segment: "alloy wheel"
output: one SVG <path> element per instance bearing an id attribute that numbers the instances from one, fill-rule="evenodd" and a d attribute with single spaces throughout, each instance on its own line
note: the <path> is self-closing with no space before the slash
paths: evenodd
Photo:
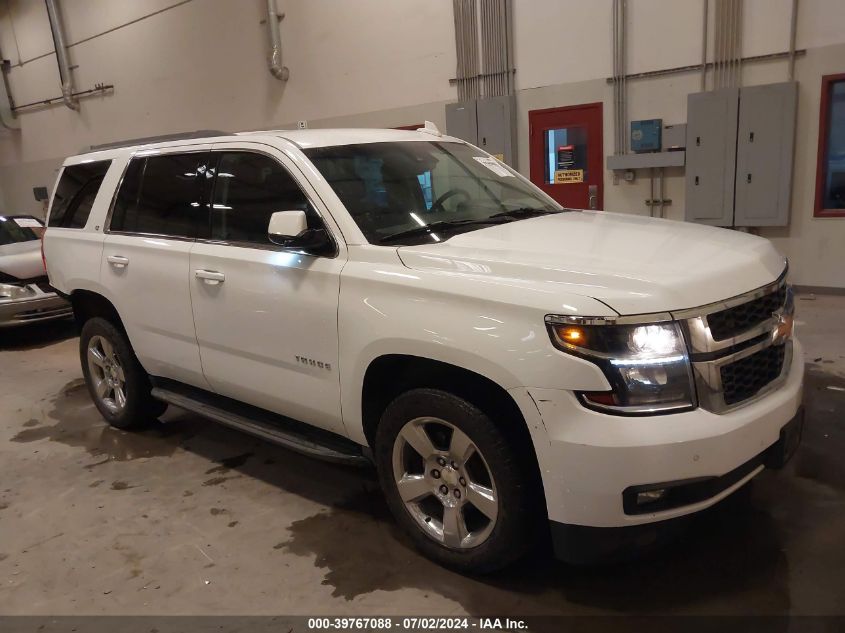
<path id="1" fill-rule="evenodd" d="M 90 376 L 97 399 L 112 413 L 120 413 L 126 405 L 126 381 L 123 367 L 112 343 L 103 336 L 95 335 L 89 340 L 87 352 L 87 359 Z"/>
<path id="2" fill-rule="evenodd" d="M 406 423 L 395 439 L 392 458 L 394 477 L 399 494 L 407 510 L 419 526 L 429 537 L 451 549 L 463 550 L 478 546 L 488 538 L 495 527 L 499 511 L 498 497 L 492 473 L 477 445 L 462 431 L 445 420 L 432 417 L 420 417 Z"/>

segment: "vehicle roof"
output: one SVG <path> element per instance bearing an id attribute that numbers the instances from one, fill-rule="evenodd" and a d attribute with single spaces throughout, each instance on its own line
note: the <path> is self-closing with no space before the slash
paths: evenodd
<path id="1" fill-rule="evenodd" d="M 326 128 L 328 129 L 264 130 L 237 132 L 230 135 L 222 132 L 212 133 L 207 136 L 199 136 L 195 133 L 165 137 L 160 140 L 144 139 L 136 139 L 125 144 L 115 143 L 99 146 L 94 146 L 88 151 L 69 157 L 64 163 L 72 163 L 85 162 L 79 159 L 95 160 L 111 158 L 120 153 L 131 152 L 141 149 L 155 149 L 190 144 L 199 144 L 229 142 L 241 140 L 258 140 L 283 139 L 291 142 L 303 149 L 317 147 L 381 142 L 424 141 L 464 142 L 459 139 L 426 131 L 367 128 Z"/>
<path id="2" fill-rule="evenodd" d="M 378 142 L 388 142 L 422 140 L 445 140 L 453 142 L 461 140 L 446 136 L 438 136 L 429 132 L 406 130 L 369 128 L 326 128 L 328 129 L 282 130 L 274 130 L 237 133 L 238 136 L 259 135 L 269 135 L 286 139 L 303 148 Z"/>

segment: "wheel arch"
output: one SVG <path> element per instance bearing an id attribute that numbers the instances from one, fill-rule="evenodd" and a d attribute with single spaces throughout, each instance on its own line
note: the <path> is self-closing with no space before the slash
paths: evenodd
<path id="1" fill-rule="evenodd" d="M 126 330 L 122 320 L 114 304 L 103 295 L 95 291 L 82 289 L 72 291 L 69 297 L 72 306 L 77 329 L 80 331 L 87 320 L 96 317 L 101 317 L 110 321 L 126 335 Z"/>
<path id="2" fill-rule="evenodd" d="M 368 366 L 364 375 L 361 402 L 361 417 L 364 435 L 370 447 L 374 448 L 374 441 L 379 422 L 386 407 L 400 394 L 415 388 L 434 388 L 449 392 L 468 401 L 486 414 L 505 435 L 515 448 L 529 474 L 537 485 L 538 498 L 544 499 L 542 481 L 537 454 L 527 421 L 518 404 L 507 390 L 492 379 L 464 367 L 433 359 L 405 354 L 385 354 L 373 359 Z"/>

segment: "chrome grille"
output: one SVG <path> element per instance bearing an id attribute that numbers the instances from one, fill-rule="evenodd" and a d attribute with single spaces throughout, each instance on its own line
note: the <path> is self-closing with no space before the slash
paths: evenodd
<path id="1" fill-rule="evenodd" d="M 681 323 L 687 340 L 699 404 L 702 408 L 719 413 L 747 404 L 780 386 L 786 379 L 792 360 L 792 340 L 779 335 L 780 326 L 791 319 L 794 309 L 793 293 L 785 282 L 786 270 L 776 282 L 742 295 L 704 307 L 672 313 Z"/>
<path id="2" fill-rule="evenodd" d="M 714 340 L 719 341 L 734 337 L 759 324 L 770 319 L 773 313 L 784 305 L 786 297 L 786 286 L 780 286 L 775 291 L 758 298 L 724 310 L 707 315 L 707 323 Z"/>
<path id="3" fill-rule="evenodd" d="M 733 405 L 753 397 L 762 389 L 780 376 L 783 368 L 786 351 L 786 345 L 778 345 L 765 348 L 745 358 L 721 367 L 720 372 L 724 401 L 726 405 Z"/>

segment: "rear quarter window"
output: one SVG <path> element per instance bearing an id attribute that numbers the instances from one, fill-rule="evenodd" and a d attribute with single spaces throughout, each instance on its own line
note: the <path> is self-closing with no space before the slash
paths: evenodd
<path id="1" fill-rule="evenodd" d="M 51 227 L 76 228 L 84 228 L 97 194 L 112 161 L 106 160 L 65 166 L 63 170 L 56 189 L 50 211 L 47 225 Z"/>
<path id="2" fill-rule="evenodd" d="M 135 158 L 130 161 L 114 203 L 109 230 L 124 233 L 135 233 L 187 238 L 194 238 L 200 225 L 207 225 L 207 209 L 202 205 L 207 158 L 207 153 L 184 153 Z"/>

